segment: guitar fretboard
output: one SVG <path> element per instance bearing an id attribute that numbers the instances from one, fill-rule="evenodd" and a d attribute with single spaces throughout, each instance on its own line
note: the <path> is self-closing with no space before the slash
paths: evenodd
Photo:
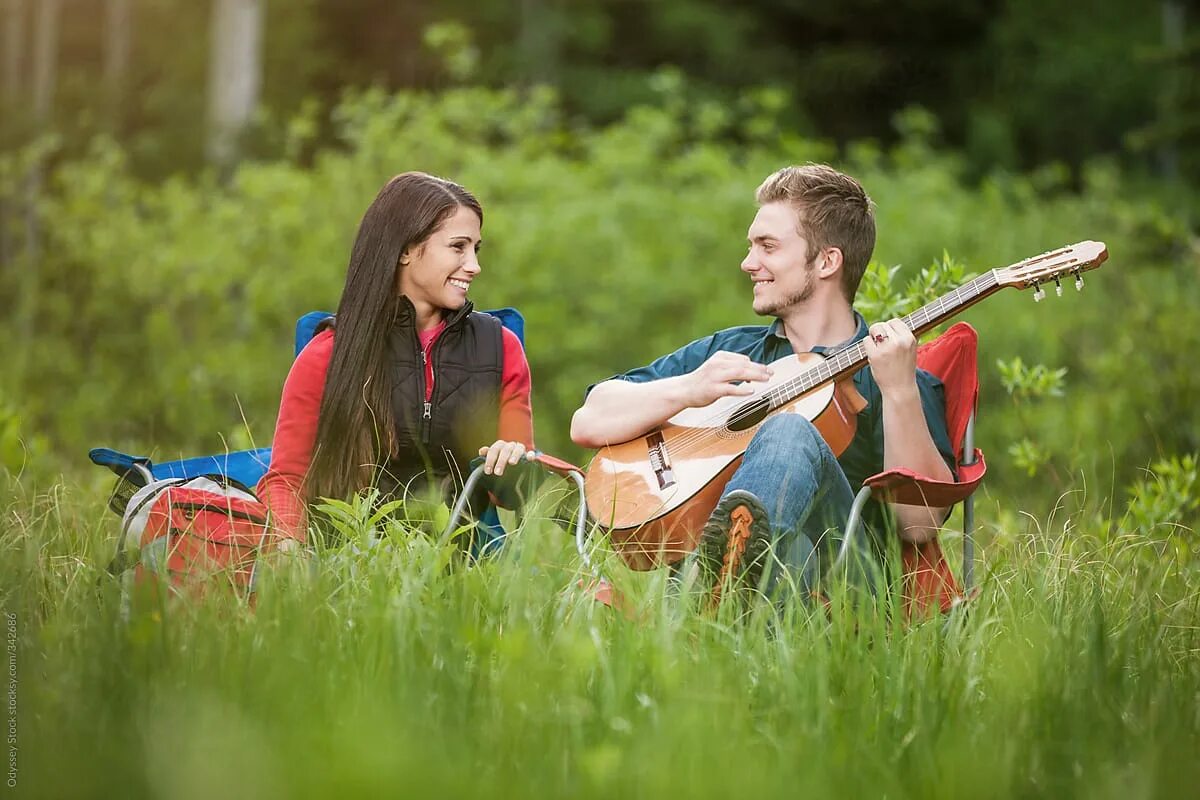
<path id="1" fill-rule="evenodd" d="M 766 396 L 771 410 L 779 407 L 825 383 L 841 379 L 860 369 L 867 360 L 866 350 L 862 339 L 828 356 L 825 361 L 811 368 L 800 375 L 773 388 Z M 1001 288 L 995 270 L 991 270 L 909 314 L 902 319 L 903 323 L 918 336 Z"/>

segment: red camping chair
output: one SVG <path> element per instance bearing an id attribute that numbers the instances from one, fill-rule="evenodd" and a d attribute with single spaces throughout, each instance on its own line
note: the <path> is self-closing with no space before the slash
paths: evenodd
<path id="1" fill-rule="evenodd" d="M 948 507 L 963 502 L 963 564 L 961 585 L 955 578 L 936 538 L 922 544 L 901 542 L 904 611 L 906 619 L 923 617 L 935 606 L 944 614 L 973 588 L 974 543 L 972 536 L 974 525 L 973 493 L 987 471 L 982 451 L 974 447 L 974 425 L 978 394 L 977 333 L 969 324 L 959 321 L 940 336 L 918 347 L 917 366 L 939 378 L 945 387 L 947 429 L 955 448 L 958 480 L 951 482 L 937 481 L 904 468 L 890 470 L 867 478 L 855 498 L 835 567 L 844 562 L 852 541 L 859 531 L 863 506 L 872 497 L 879 501 L 933 507 Z"/>

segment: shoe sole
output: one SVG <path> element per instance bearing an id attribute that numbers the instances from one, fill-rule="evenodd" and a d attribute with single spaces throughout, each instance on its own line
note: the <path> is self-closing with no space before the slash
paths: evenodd
<path id="1" fill-rule="evenodd" d="M 722 600 L 726 587 L 757 589 L 762 576 L 770 541 L 769 526 L 766 513 L 758 499 L 746 492 L 735 491 L 720 500 L 702 531 L 698 550 L 701 572 L 712 583 L 707 607 L 714 611 Z"/>

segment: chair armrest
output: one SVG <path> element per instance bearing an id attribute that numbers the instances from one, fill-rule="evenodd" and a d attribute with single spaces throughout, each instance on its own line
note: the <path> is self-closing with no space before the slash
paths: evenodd
<path id="1" fill-rule="evenodd" d="M 528 493 L 536 486 L 543 471 L 566 477 L 574 473 L 582 477 L 582 470 L 569 462 L 534 450 L 535 456 L 531 459 L 523 459 L 516 464 L 508 465 L 502 475 L 480 475 L 478 479 L 481 485 L 489 491 L 494 499 L 507 508 L 514 508 L 519 504 L 521 496 Z M 473 471 L 477 469 L 485 463 L 482 456 L 472 459 L 470 466 Z"/>
<path id="2" fill-rule="evenodd" d="M 513 507 L 519 504 L 523 489 L 527 491 L 535 485 L 536 473 L 531 469 L 535 463 L 544 470 L 572 479 L 578 491 L 578 509 L 575 515 L 575 533 L 577 548 L 585 565 L 592 569 L 590 560 L 584 548 L 587 515 L 582 470 L 568 462 L 538 452 L 532 460 L 523 460 L 514 465 L 510 465 L 501 476 L 484 475 L 483 468 L 485 461 L 483 457 L 475 457 L 470 463 L 471 471 L 450 514 L 442 540 L 447 540 L 456 528 L 470 496 L 475 488 L 481 485 L 491 496 L 492 501 Z"/>
<path id="3" fill-rule="evenodd" d="M 974 492 L 986 473 L 986 463 L 980 450 L 975 448 L 973 464 L 959 464 L 958 471 L 960 478 L 956 481 L 938 481 L 905 468 L 894 469 L 868 477 L 863 485 L 871 488 L 873 497 L 881 501 L 938 508 L 951 506 L 964 500 Z"/>
<path id="4" fill-rule="evenodd" d="M 567 461 L 546 454 L 539 451 L 535 451 L 536 454 L 533 461 L 548 470 L 564 477 L 573 472 L 583 474 L 583 470 Z"/>

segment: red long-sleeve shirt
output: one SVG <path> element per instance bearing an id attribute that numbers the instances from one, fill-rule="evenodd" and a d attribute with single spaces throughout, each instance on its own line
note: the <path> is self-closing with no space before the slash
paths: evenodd
<path id="1" fill-rule="evenodd" d="M 256 487 L 256 494 L 269 509 L 275 530 L 282 535 L 302 541 L 306 538 L 307 508 L 303 498 L 302 485 L 312 459 L 318 424 L 318 417 L 327 373 L 333 349 L 334 331 L 326 330 L 316 335 L 296 358 L 284 384 L 269 468 Z M 523 347 L 515 334 L 505 328 L 502 332 L 503 364 L 497 439 L 522 442 L 529 449 L 534 448 L 531 402 L 531 375 Z M 428 353 L 445 326 L 440 325 L 433 330 L 420 333 L 421 346 Z M 430 398 L 434 382 L 433 365 L 426 358 L 426 398 Z M 480 442 L 481 447 L 492 442 Z"/>

